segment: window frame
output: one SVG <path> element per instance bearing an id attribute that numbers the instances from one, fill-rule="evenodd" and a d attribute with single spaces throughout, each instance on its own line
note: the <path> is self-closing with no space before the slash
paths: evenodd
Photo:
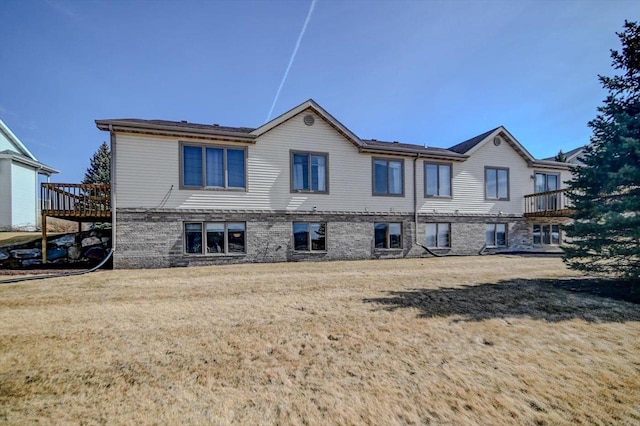
<path id="1" fill-rule="evenodd" d="M 558 247 L 562 246 L 563 225 L 556 223 L 546 223 L 548 224 L 540 223 L 533 223 L 532 226 L 532 237 L 531 241 L 533 246 L 545 246 Z M 554 225 L 558 227 L 558 242 L 553 244 L 553 229 Z M 535 244 L 535 227 L 538 226 L 540 230 L 540 242 Z M 549 243 L 544 243 L 544 228 L 548 226 L 549 232 Z"/>
<path id="2" fill-rule="evenodd" d="M 505 167 L 489 166 L 484 166 L 484 193 L 486 201 L 510 201 L 510 169 Z M 487 189 L 488 185 L 487 172 L 490 170 L 496 170 L 496 198 L 490 197 L 489 198 Z M 507 171 L 507 196 L 503 198 L 499 198 L 499 190 L 498 181 L 499 183 L 498 172 L 501 171 Z"/>
<path id="3" fill-rule="evenodd" d="M 452 183 L 453 177 L 453 163 L 442 162 L 428 161 L 424 161 L 423 171 L 424 177 L 423 181 L 424 189 L 424 198 L 440 198 L 449 199 L 453 198 L 453 187 Z M 438 194 L 427 194 L 428 187 L 427 180 L 427 165 L 433 165 L 437 166 L 437 190 Z M 442 165 L 443 168 L 444 166 L 449 167 L 449 185 L 450 195 L 440 195 L 441 190 L 440 183 L 440 178 L 439 169 Z"/>
<path id="4" fill-rule="evenodd" d="M 184 221 L 182 225 L 183 239 L 183 255 L 188 256 L 245 256 L 247 253 L 247 221 Z M 207 252 L 208 243 L 206 225 L 211 223 L 220 224 L 224 224 L 224 241 L 225 251 L 220 253 L 211 253 Z M 244 224 L 244 252 L 229 252 L 229 224 Z M 190 224 L 196 224 L 201 226 L 201 249 L 200 253 L 192 253 L 187 251 L 186 226 Z"/>
<path id="5" fill-rule="evenodd" d="M 373 241 L 375 250 L 403 250 L 404 246 L 403 240 L 404 238 L 404 226 L 403 222 L 374 222 L 374 237 Z M 376 247 L 375 235 L 376 231 L 376 225 L 380 225 L 382 224 L 386 225 L 385 240 L 385 247 Z M 391 236 L 390 229 L 390 225 L 395 224 L 400 225 L 400 247 L 391 247 L 390 240 Z"/>
<path id="6" fill-rule="evenodd" d="M 248 192 L 248 146 L 238 146 L 219 144 L 211 144 L 195 143 L 180 141 L 179 148 L 179 175 L 180 189 L 193 190 L 226 191 Z M 185 147 L 201 148 L 202 152 L 202 180 L 201 185 L 185 185 L 184 178 L 185 169 L 184 160 L 184 151 Z M 207 186 L 206 151 L 207 148 L 218 149 L 223 149 L 223 170 L 224 186 Z M 244 151 L 244 187 L 236 187 L 228 186 L 229 179 L 228 172 L 228 158 L 227 151 L 229 150 Z"/>
<path id="7" fill-rule="evenodd" d="M 555 176 L 557 180 L 557 189 L 555 190 L 560 190 L 562 186 L 561 177 L 561 173 L 557 172 L 550 172 L 538 170 L 534 170 L 533 188 L 534 194 L 538 194 L 543 192 L 556 191 L 554 190 L 547 190 L 540 192 L 537 191 L 537 175 L 545 175 L 545 183 L 548 188 L 548 176 Z"/>
<path id="8" fill-rule="evenodd" d="M 292 230 L 293 252 L 296 253 L 327 253 L 327 243 L 328 231 L 327 222 L 319 222 L 297 221 L 292 221 Z M 295 224 L 305 224 L 309 227 L 306 232 L 308 241 L 309 250 L 297 250 L 295 243 Z M 311 235 L 311 225 L 324 225 L 325 231 L 325 237 L 324 244 L 325 246 L 323 250 L 313 250 L 313 241 Z"/>
<path id="9" fill-rule="evenodd" d="M 330 183 L 329 164 L 329 153 L 327 152 L 306 151 L 296 150 L 290 150 L 290 165 L 289 169 L 290 175 L 290 193 L 308 193 L 328 195 L 330 190 L 329 181 Z M 309 189 L 294 189 L 294 155 L 308 155 L 308 175 Z M 315 190 L 311 189 L 312 185 L 312 156 L 321 156 L 325 157 L 325 186 L 326 190 L 324 191 Z"/>
<path id="10" fill-rule="evenodd" d="M 508 228 L 508 224 L 506 223 L 491 222 L 485 224 L 485 242 L 486 248 L 509 248 L 508 234 L 509 236 Z M 493 238 L 495 243 L 494 245 L 488 245 L 486 240 L 487 226 L 494 226 L 493 234 Z M 498 231 L 498 225 L 504 226 L 504 230 L 505 238 L 504 237 L 505 245 L 498 245 L 498 237 L 497 239 Z"/>
<path id="11" fill-rule="evenodd" d="M 434 249 L 451 249 L 452 245 L 452 228 L 450 222 L 426 222 L 425 225 L 425 244 L 427 248 Z M 438 239 L 439 233 L 439 229 L 440 225 L 448 225 L 448 239 L 447 244 L 449 245 L 444 246 L 440 245 L 439 238 Z M 428 225 L 436 225 L 436 232 L 435 236 L 436 244 L 435 246 L 428 246 Z"/>
<path id="12" fill-rule="evenodd" d="M 372 157 L 371 161 L 372 191 L 372 196 L 400 197 L 405 197 L 405 171 L 404 158 L 380 157 Z M 376 192 L 375 183 L 375 161 L 387 161 L 387 193 L 380 193 Z M 401 184 L 401 193 L 397 194 L 393 194 L 388 192 L 389 184 L 389 170 L 388 163 L 390 162 L 399 162 L 401 166 L 400 170 Z"/>

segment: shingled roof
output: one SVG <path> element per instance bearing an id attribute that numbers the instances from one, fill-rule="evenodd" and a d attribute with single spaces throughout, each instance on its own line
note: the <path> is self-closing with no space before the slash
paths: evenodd
<path id="1" fill-rule="evenodd" d="M 493 129 L 474 137 L 464 141 L 449 148 L 449 150 L 460 154 L 465 154 L 483 140 L 498 129 L 500 128 L 500 126 Z"/>

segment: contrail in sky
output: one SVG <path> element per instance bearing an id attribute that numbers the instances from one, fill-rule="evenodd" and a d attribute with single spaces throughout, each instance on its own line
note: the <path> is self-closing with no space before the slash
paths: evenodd
<path id="1" fill-rule="evenodd" d="M 288 76 L 291 67 L 296 55 L 302 39 L 307 27 L 309 22 L 317 0 L 312 0 L 310 8 L 307 16 L 297 41 L 293 52 L 278 89 L 272 104 L 265 122 L 271 118 L 272 113 L 284 84 Z"/>

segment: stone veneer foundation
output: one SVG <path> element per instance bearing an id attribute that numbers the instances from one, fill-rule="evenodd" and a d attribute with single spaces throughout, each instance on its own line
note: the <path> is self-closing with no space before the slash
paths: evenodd
<path id="1" fill-rule="evenodd" d="M 160 211 L 118 210 L 114 259 L 114 268 L 156 268 L 201 265 L 270 262 L 341 260 L 416 257 L 431 256 L 424 248 L 414 242 L 416 233 L 413 215 L 399 214 L 253 213 L 219 213 L 200 210 L 178 211 Z M 440 254 L 463 255 L 477 255 L 482 251 L 485 241 L 485 223 L 506 223 L 508 227 L 508 247 L 496 249 L 485 249 L 482 253 L 531 251 L 537 249 L 532 246 L 531 224 L 537 221 L 515 216 L 465 215 L 420 215 L 417 232 L 419 244 L 425 243 L 426 223 L 451 223 L 451 249 L 431 250 Z M 246 253 L 223 255 L 218 254 L 196 255 L 184 253 L 184 222 L 207 222 L 209 221 L 246 222 Z M 326 252 L 297 252 L 293 250 L 293 236 L 292 225 L 293 221 L 310 222 L 327 222 Z M 374 222 L 403 222 L 403 249 L 374 249 Z"/>

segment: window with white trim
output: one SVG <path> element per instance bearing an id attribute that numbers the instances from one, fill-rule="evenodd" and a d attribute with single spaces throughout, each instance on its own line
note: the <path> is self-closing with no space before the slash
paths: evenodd
<path id="1" fill-rule="evenodd" d="M 374 245 L 376 249 L 402 249 L 402 223 L 374 223 Z"/>
<path id="2" fill-rule="evenodd" d="M 425 197 L 452 197 L 452 192 L 451 186 L 452 178 L 452 165 L 443 163 L 428 163 L 426 161 L 424 165 L 425 169 L 424 173 L 425 179 Z"/>
<path id="3" fill-rule="evenodd" d="M 450 223 L 426 223 L 426 246 L 432 248 L 451 248 L 451 227 Z"/>
<path id="4" fill-rule="evenodd" d="M 297 251 L 311 252 L 318 251 L 322 252 L 326 251 L 326 223 L 293 222 L 294 250 Z"/>
<path id="5" fill-rule="evenodd" d="M 246 253 L 246 224 L 243 222 L 188 222 L 184 224 L 184 237 L 185 245 L 184 249 L 186 254 L 242 254 Z"/>
<path id="6" fill-rule="evenodd" d="M 221 146 L 209 146 L 182 144 L 182 165 L 181 182 L 183 187 L 226 189 L 246 189 L 246 148 L 233 148 Z"/>
<path id="7" fill-rule="evenodd" d="M 507 247 L 507 224 L 493 224 L 486 224 L 486 246 L 491 248 L 496 247 Z"/>

